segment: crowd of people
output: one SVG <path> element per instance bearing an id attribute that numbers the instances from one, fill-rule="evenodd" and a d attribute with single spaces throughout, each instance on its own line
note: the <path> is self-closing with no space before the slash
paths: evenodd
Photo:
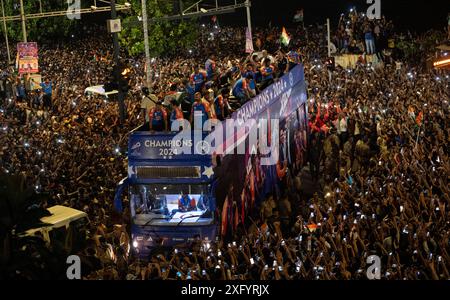
<path id="1" fill-rule="evenodd" d="M 365 53 L 369 55 L 376 54 L 381 61 L 383 51 L 389 48 L 388 41 L 394 36 L 394 29 L 392 21 L 388 21 L 383 17 L 378 20 L 369 20 L 364 13 L 358 13 L 356 9 L 351 9 L 348 15 L 342 14 L 340 18 L 337 31 L 334 36 L 334 41 L 337 52 L 344 53 L 361 54 Z"/>
<path id="2" fill-rule="evenodd" d="M 199 27 L 203 33 L 197 47 L 183 50 L 179 57 L 163 57 L 152 59 L 152 85 L 144 89 L 144 58 L 126 58 L 133 70 L 126 102 L 127 114 L 125 123 L 120 123 L 117 104 L 97 95 L 84 95 L 85 87 L 103 84 L 110 71 L 112 47 L 108 35 L 100 30 L 95 35 L 89 34 L 89 42 L 78 40 L 60 45 L 40 45 L 39 62 L 44 81 L 40 89 L 30 90 L 7 70 L 3 50 L 0 59 L 4 71 L 1 78 L 0 145 L 0 163 L 3 173 L 23 174 L 39 193 L 48 193 L 49 197 L 42 207 L 62 204 L 88 212 L 91 220 L 86 248 L 77 253 L 82 259 L 83 278 L 88 279 L 347 279 L 366 279 L 367 257 L 377 254 L 381 259 L 382 279 L 449 279 L 450 256 L 449 197 L 448 177 L 450 173 L 447 144 L 449 140 L 449 75 L 398 60 L 387 61 L 379 68 L 360 61 L 353 69 L 329 68 L 323 63 L 327 53 L 324 28 L 313 26 L 288 29 L 292 38 L 290 47 L 282 47 L 279 40 L 280 28 L 257 28 L 254 34 L 255 54 L 242 54 L 246 38 L 242 28 L 219 28 L 207 25 Z M 307 168 L 286 180 L 287 195 L 278 201 L 269 196 L 261 208 L 260 218 L 241 231 L 228 243 L 221 240 L 211 241 L 207 246 L 201 241 L 194 242 L 188 250 L 174 249 L 169 253 L 155 251 L 149 261 L 137 260 L 130 256 L 129 210 L 122 217 L 114 214 L 112 205 L 116 184 L 127 175 L 126 149 L 128 132 L 148 120 L 152 130 L 169 130 L 170 121 L 183 117 L 189 120 L 193 111 L 203 110 L 205 117 L 222 119 L 302 61 L 308 84 L 310 137 Z M 372 21 L 351 13 L 349 21 L 342 17 L 336 41 L 339 48 L 348 50 L 362 41 L 359 37 L 364 35 L 366 44 L 359 46 L 359 52 L 376 54 L 380 41 L 393 33 L 392 23 L 385 21 Z M 306 196 L 303 181 L 309 171 L 317 193 Z M 235 109 L 227 102 L 234 97 Z"/>

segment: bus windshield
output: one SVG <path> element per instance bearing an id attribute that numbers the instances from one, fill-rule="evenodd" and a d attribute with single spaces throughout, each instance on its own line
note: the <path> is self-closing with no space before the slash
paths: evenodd
<path id="1" fill-rule="evenodd" d="M 211 205 L 209 197 L 209 185 L 205 184 L 199 184 L 195 185 L 183 184 L 176 185 L 170 184 L 139 184 L 130 186 L 130 200 L 132 217 L 136 220 L 146 221 L 144 224 L 153 223 L 153 219 L 158 220 L 172 220 L 177 223 L 177 220 L 181 220 L 187 216 L 190 218 L 189 222 L 194 222 L 201 217 L 207 216 Z"/>

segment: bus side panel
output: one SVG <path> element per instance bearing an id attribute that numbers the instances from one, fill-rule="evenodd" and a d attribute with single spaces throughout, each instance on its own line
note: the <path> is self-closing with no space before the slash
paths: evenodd
<path id="1" fill-rule="evenodd" d="M 129 182 L 128 178 L 125 178 L 119 183 L 116 189 L 113 205 L 116 212 L 120 214 L 124 211 L 123 210 L 122 196 L 127 187 L 128 189 Z"/>
<path id="2" fill-rule="evenodd" d="M 252 149 L 247 149 L 245 155 L 231 154 L 222 158 L 220 167 L 216 170 L 217 185 L 216 194 L 217 206 L 221 212 L 221 234 L 227 241 L 240 226 L 249 226 L 251 222 L 249 218 L 255 219 L 259 218 L 259 213 L 262 202 L 266 200 L 269 195 L 273 196 L 275 201 L 279 200 L 284 194 L 286 190 L 286 178 L 300 171 L 306 161 L 308 142 L 308 129 L 306 95 L 306 86 L 303 75 L 303 71 L 296 70 L 300 77 L 295 80 L 288 74 L 283 77 L 288 82 L 284 92 L 277 97 L 271 100 L 269 105 L 260 110 L 257 115 L 253 116 L 254 120 L 267 119 L 274 119 L 279 120 L 279 127 L 276 133 L 270 123 L 267 123 L 267 141 L 272 141 L 272 135 L 278 135 L 278 159 L 275 165 L 262 165 L 263 158 L 260 154 L 252 155 L 248 152 Z M 267 93 L 274 94 L 270 86 Z M 246 146 L 249 139 L 247 135 Z M 289 86 L 292 81 L 293 85 Z"/>

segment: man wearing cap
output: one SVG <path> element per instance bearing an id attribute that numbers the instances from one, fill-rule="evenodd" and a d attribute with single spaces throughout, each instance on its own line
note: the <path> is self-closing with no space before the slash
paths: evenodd
<path id="1" fill-rule="evenodd" d="M 155 107 L 151 109 L 150 113 L 149 114 L 149 122 L 150 130 L 161 131 L 168 130 L 167 113 L 166 109 L 162 106 L 162 101 L 158 101 Z"/>

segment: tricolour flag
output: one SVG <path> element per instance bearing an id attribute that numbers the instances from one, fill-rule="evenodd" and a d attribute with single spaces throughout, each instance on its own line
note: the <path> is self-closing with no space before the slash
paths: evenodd
<path id="1" fill-rule="evenodd" d="M 253 53 L 254 51 L 252 37 L 252 35 L 249 27 L 247 27 L 246 32 L 246 53 Z"/>
<path id="2" fill-rule="evenodd" d="M 311 224 L 307 225 L 308 230 L 311 232 L 315 232 L 317 230 L 318 226 L 319 225 L 312 223 L 314 224 Z"/>
<path id="3" fill-rule="evenodd" d="M 423 118 L 423 112 L 421 111 L 416 119 L 416 122 L 418 126 L 422 126 Z"/>
<path id="4" fill-rule="evenodd" d="M 290 38 L 284 26 L 282 29 L 281 42 L 284 46 L 288 46 L 290 42 Z"/>
<path id="5" fill-rule="evenodd" d="M 304 17 L 304 13 L 303 9 L 297 11 L 295 16 L 294 17 L 294 22 L 296 23 L 303 22 Z"/>

